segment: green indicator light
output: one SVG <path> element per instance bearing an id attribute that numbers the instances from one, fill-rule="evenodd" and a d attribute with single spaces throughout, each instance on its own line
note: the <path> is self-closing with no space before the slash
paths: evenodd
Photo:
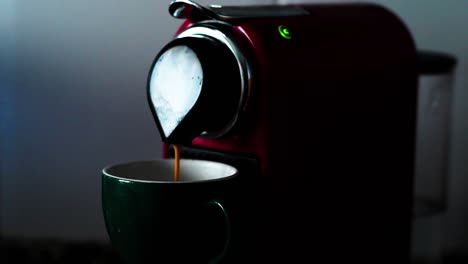
<path id="1" fill-rule="evenodd" d="M 286 39 L 291 39 L 292 36 L 288 28 L 287 29 L 284 25 L 280 25 L 279 27 L 278 25 L 278 30 L 281 36 Z"/>

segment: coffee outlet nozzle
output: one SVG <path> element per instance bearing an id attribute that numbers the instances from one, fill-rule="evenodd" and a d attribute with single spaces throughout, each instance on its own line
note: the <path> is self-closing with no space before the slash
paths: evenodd
<path id="1" fill-rule="evenodd" d="M 160 133 L 163 141 L 171 143 L 190 143 L 196 136 L 216 137 L 224 134 L 233 126 L 242 107 L 245 96 L 244 92 L 245 72 L 244 66 L 240 60 L 238 50 L 232 47 L 224 34 L 208 25 L 207 27 L 200 27 L 200 32 L 181 34 L 163 48 L 156 57 L 151 67 L 148 82 L 148 99 Z M 173 10 L 175 5 L 181 5 L 180 1 L 176 1 L 170 6 Z"/>

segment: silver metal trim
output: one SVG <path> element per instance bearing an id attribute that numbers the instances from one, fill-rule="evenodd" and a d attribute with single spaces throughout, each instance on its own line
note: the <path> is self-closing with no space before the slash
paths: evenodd
<path id="1" fill-rule="evenodd" d="M 190 0 L 173 0 L 169 6 L 169 12 L 173 17 L 178 18 L 189 19 L 195 22 L 207 20 L 214 20 L 228 22 L 234 21 L 239 19 L 243 19 L 255 17 L 279 17 L 294 16 L 309 15 L 309 12 L 303 8 L 293 5 L 262 5 L 246 7 L 247 6 L 230 6 L 212 5 L 204 6 Z"/>
<path id="2" fill-rule="evenodd" d="M 217 19 L 216 13 L 205 7 L 193 1 L 187 0 L 175 0 L 170 3 L 169 8 L 169 12 L 174 18 L 190 19 L 193 21 L 197 21 L 209 19 Z"/>
<path id="3" fill-rule="evenodd" d="M 235 43 L 226 33 L 218 29 L 211 28 L 201 25 L 196 25 L 186 29 L 176 36 L 176 38 L 195 37 L 203 38 L 208 37 L 215 39 L 227 46 L 234 56 L 237 62 L 239 69 L 241 81 L 241 91 L 236 114 L 226 126 L 219 131 L 206 131 L 200 136 L 212 138 L 216 138 L 224 135 L 234 127 L 238 119 L 240 114 L 244 109 L 251 91 L 252 77 L 252 72 L 247 60 Z M 212 23 L 208 23 L 204 22 L 205 25 L 212 25 L 220 22 L 216 21 Z"/>

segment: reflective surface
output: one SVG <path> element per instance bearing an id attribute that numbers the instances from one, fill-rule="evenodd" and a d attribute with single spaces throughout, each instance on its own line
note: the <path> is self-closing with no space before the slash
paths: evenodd
<path id="1" fill-rule="evenodd" d="M 203 72 L 201 64 L 197 56 L 193 50 L 186 46 L 175 46 L 162 54 L 156 63 L 151 74 L 150 81 L 150 95 L 165 135 L 169 136 L 194 105 L 200 95 L 203 82 Z"/>

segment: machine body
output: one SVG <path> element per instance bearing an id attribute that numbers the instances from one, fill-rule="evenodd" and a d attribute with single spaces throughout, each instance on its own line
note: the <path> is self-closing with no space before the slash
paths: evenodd
<path id="1" fill-rule="evenodd" d="M 398 17 L 384 8 L 371 4 L 333 4 L 226 7 L 213 6 L 204 7 L 189 1 L 173 1 L 169 10 L 174 17 L 185 19 L 173 39 L 158 55 L 153 63 L 148 81 L 148 99 L 162 138 L 165 143 L 164 158 L 171 157 L 170 144 L 183 144 L 182 157 L 217 160 L 232 164 L 240 170 L 243 179 L 233 191 L 238 193 L 238 199 L 232 202 L 236 214 L 231 248 L 226 257 L 226 263 L 263 263 L 269 261 L 284 263 L 331 263 L 344 260 L 362 263 L 409 263 L 417 89 L 416 48 L 410 33 Z M 157 108 L 158 90 L 172 88 L 170 83 L 156 83 L 156 72 L 168 50 L 188 46 L 189 56 L 196 57 L 198 68 L 190 70 L 191 79 L 201 77 L 194 99 L 187 99 L 187 106 L 171 125 L 164 124 L 166 112 Z M 183 91 L 173 98 L 183 97 L 188 93 Z M 182 74 L 190 71 L 179 70 Z"/>

